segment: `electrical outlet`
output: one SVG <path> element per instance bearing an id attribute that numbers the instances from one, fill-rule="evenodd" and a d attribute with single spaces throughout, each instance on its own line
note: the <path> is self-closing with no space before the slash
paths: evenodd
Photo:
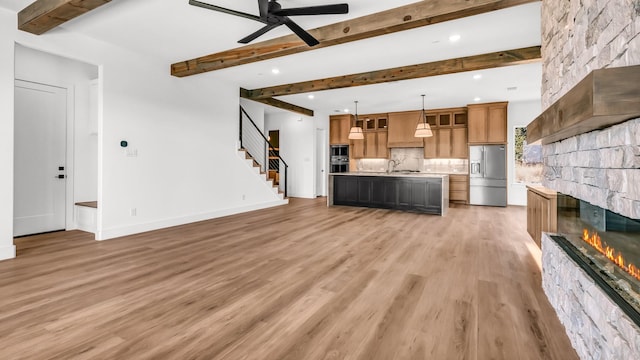
<path id="1" fill-rule="evenodd" d="M 245 200 L 246 199 L 246 195 L 244 193 L 242 196 L 242 200 Z"/>
<path id="2" fill-rule="evenodd" d="M 137 209 L 135 208 L 131 208 L 130 211 L 130 216 L 137 216 Z"/>

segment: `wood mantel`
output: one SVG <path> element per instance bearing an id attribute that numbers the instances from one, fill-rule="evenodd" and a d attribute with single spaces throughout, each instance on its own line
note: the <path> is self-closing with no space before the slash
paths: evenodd
<path id="1" fill-rule="evenodd" d="M 594 70 L 527 126 L 527 142 L 531 143 L 541 139 L 543 144 L 553 143 L 573 136 L 614 125 L 631 119 L 640 117 L 640 65 Z"/>

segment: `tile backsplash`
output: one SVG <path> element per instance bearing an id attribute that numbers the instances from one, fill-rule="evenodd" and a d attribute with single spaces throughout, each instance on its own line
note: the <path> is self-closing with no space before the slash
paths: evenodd
<path id="1" fill-rule="evenodd" d="M 468 173 L 468 159 L 424 159 L 423 171 L 427 172 L 442 173 L 459 173 L 463 174 Z"/>
<path id="2" fill-rule="evenodd" d="M 363 159 L 357 160 L 357 171 L 374 172 L 385 171 L 389 168 L 391 159 L 397 163 L 393 169 L 402 171 L 403 170 L 418 171 L 436 173 L 459 173 L 463 174 L 468 172 L 468 160 L 464 159 L 424 159 L 424 152 L 423 148 L 392 148 L 390 151 L 390 159 Z"/>
<path id="3" fill-rule="evenodd" d="M 422 171 L 422 165 L 424 158 L 424 152 L 423 148 L 390 148 L 390 159 L 396 162 L 395 170 L 401 170 Z"/>

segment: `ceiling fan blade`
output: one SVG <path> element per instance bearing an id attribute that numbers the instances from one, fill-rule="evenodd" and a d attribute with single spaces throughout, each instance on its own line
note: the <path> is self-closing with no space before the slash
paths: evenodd
<path id="1" fill-rule="evenodd" d="M 189 4 L 195 6 L 211 10 L 225 13 L 242 17 L 254 20 L 261 22 L 265 22 L 259 17 L 254 15 L 233 10 L 205 3 L 195 0 L 189 0 Z"/>
<path id="2" fill-rule="evenodd" d="M 303 29 L 298 25 L 287 17 L 283 17 L 284 23 L 291 30 L 299 37 L 309 46 L 311 47 L 319 44 L 319 41 L 313 37 L 313 36 Z"/>
<path id="3" fill-rule="evenodd" d="M 262 35 L 278 26 L 282 25 L 282 23 L 276 23 L 274 24 L 270 24 L 263 27 L 257 31 L 253 33 L 238 41 L 238 43 L 241 43 L 245 44 L 249 43 L 257 38 Z"/>
<path id="4" fill-rule="evenodd" d="M 269 0 L 258 0 L 259 10 L 260 18 L 265 19 L 268 15 Z"/>
<path id="5" fill-rule="evenodd" d="M 348 4 L 337 4 L 331 5 L 315 6 L 283 9 L 271 12 L 272 14 L 280 16 L 314 15 L 339 14 L 347 14 L 349 10 Z"/>

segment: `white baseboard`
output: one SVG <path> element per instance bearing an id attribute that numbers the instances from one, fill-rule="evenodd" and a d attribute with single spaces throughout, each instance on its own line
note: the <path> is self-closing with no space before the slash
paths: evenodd
<path id="1" fill-rule="evenodd" d="M 15 245 L 10 245 L 12 246 L 0 247 L 0 260 L 5 260 L 12 259 L 16 257 L 16 250 Z"/>
<path id="2" fill-rule="evenodd" d="M 206 213 L 196 214 L 163 220 L 127 226 L 117 227 L 100 230 L 96 233 L 96 240 L 107 240 L 124 236 L 136 234 L 144 232 L 206 220 L 231 215 L 257 210 L 288 204 L 288 199 L 269 202 L 251 205 L 215 211 Z"/>

